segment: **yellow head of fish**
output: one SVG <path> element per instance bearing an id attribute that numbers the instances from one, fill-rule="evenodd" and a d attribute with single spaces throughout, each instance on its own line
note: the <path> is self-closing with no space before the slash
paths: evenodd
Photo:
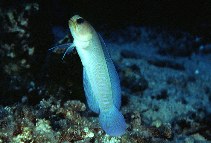
<path id="1" fill-rule="evenodd" d="M 72 35 L 74 39 L 74 40 L 85 41 L 83 42 L 91 40 L 93 35 L 92 35 L 94 32 L 94 30 L 92 26 L 83 18 L 78 15 L 76 15 L 72 17 L 69 21 L 69 27 Z"/>

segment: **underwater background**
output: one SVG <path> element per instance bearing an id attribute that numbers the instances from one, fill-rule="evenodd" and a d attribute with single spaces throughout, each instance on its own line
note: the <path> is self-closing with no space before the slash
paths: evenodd
<path id="1" fill-rule="evenodd" d="M 23 0 L 16 1 L 10 0 L 0 0 L 0 143 L 75 143 L 140 143 L 183 142 L 188 143 L 211 142 L 211 0 L 191 1 L 162 0 L 164 1 L 142 0 L 107 1 L 73 0 L 35 0 L 31 1 Z M 120 78 L 122 91 L 122 104 L 121 109 L 127 124 L 127 132 L 120 137 L 113 137 L 106 135 L 99 125 L 98 116 L 88 108 L 83 89 L 82 72 L 82 64 L 76 51 L 68 55 L 62 60 L 64 49 L 54 52 L 47 50 L 57 45 L 74 41 L 68 29 L 68 20 L 75 14 L 82 16 L 101 34 L 108 48 Z"/>

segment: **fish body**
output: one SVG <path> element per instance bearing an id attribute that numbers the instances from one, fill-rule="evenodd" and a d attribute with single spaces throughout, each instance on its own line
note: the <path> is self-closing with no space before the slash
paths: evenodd
<path id="1" fill-rule="evenodd" d="M 121 112 L 119 111 L 121 103 L 121 91 L 119 78 L 106 46 L 103 40 L 94 29 L 86 20 L 79 16 L 75 14 L 69 21 L 69 27 L 72 35 L 74 39 L 73 44 L 75 46 L 81 60 L 83 67 L 83 83 L 88 105 L 91 110 L 99 114 L 99 120 L 101 125 L 103 129 L 108 134 L 112 136 L 119 136 L 125 133 L 126 128 L 126 124 L 123 116 Z M 73 46 L 71 44 L 70 48 L 71 50 Z"/>

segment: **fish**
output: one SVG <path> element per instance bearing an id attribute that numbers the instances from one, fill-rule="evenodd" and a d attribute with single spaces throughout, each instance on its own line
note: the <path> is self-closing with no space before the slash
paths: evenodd
<path id="1" fill-rule="evenodd" d="M 79 15 L 74 15 L 68 22 L 70 31 L 73 37 L 73 43 L 67 43 L 63 45 L 56 46 L 55 48 L 50 49 L 50 50 L 59 48 L 63 47 L 67 47 L 67 48 L 62 58 L 63 59 L 67 53 L 71 52 L 75 47 L 77 52 L 78 53 L 83 66 L 83 84 L 88 106 L 91 110 L 99 115 L 99 121 L 102 128 L 108 135 L 113 136 L 119 136 L 123 135 L 126 131 L 126 123 L 123 115 L 120 111 L 121 101 L 121 90 L 119 77 L 114 65 L 107 47 L 104 42 L 102 37 L 97 33 L 90 23 Z"/>

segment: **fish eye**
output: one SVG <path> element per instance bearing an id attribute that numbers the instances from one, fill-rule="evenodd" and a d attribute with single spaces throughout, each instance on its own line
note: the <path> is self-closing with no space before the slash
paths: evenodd
<path id="1" fill-rule="evenodd" d="M 82 18 L 80 18 L 76 20 L 77 24 L 82 24 L 84 21 L 84 19 Z"/>

